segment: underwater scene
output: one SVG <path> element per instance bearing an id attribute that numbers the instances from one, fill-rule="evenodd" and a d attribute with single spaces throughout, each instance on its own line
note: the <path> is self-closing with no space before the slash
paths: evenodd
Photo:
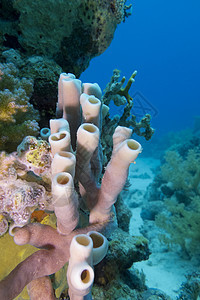
<path id="1" fill-rule="evenodd" d="M 0 0 L 0 300 L 92 300 L 200 300 L 200 90 L 199 86 L 200 72 L 200 2 L 196 0 L 191 1 L 137 0 Z"/>

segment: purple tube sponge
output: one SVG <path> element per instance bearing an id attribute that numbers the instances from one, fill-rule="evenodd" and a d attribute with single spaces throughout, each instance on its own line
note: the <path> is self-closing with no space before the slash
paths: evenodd
<path id="1" fill-rule="evenodd" d="M 48 192 L 45 187 L 34 182 L 18 179 L 8 185 L 2 188 L 3 192 L 2 197 L 7 199 L 2 209 L 17 223 L 20 219 L 20 226 L 28 222 L 32 209 L 38 208 L 47 209 L 51 206 L 57 220 L 57 228 L 55 229 L 49 226 L 35 223 L 26 225 L 13 231 L 15 244 L 21 245 L 30 244 L 40 249 L 18 265 L 0 284 L 0 299 L 9 300 L 17 296 L 27 284 L 31 294 L 31 299 L 36 299 L 39 287 L 39 282 L 47 284 L 51 296 L 52 291 L 46 276 L 53 274 L 59 270 L 70 260 L 68 274 L 69 294 L 77 299 L 81 299 L 90 292 L 93 280 L 92 259 L 96 264 L 105 256 L 108 246 L 106 240 L 99 232 L 109 235 L 117 226 L 114 205 L 117 199 L 127 180 L 129 166 L 137 157 L 141 150 L 141 146 L 137 141 L 130 139 L 131 132 L 128 128 L 117 127 L 113 136 L 113 150 L 111 158 L 101 181 L 101 168 L 103 160 L 100 141 L 101 127 L 102 114 L 101 106 L 97 110 L 91 106 L 101 105 L 100 100 L 91 98 L 86 108 L 80 109 L 86 103 L 81 101 L 81 82 L 71 76 L 68 80 L 61 75 L 59 82 L 59 100 L 58 111 L 63 113 L 62 118 L 50 122 L 52 131 L 49 140 L 51 147 L 51 153 L 47 151 L 47 156 L 53 157 L 51 175 L 51 187 Z M 18 160 L 27 165 L 27 154 L 35 149 L 36 141 L 31 136 L 24 140 L 24 147 L 18 148 Z M 96 125 L 92 124 L 85 116 L 91 113 L 88 109 L 95 112 Z M 87 249 L 88 242 L 91 246 L 88 254 L 82 260 L 82 252 L 76 249 Z M 40 179 L 38 169 L 29 162 L 29 171 L 36 172 L 35 176 Z M 90 275 L 89 282 L 85 278 L 86 274 Z M 73 276 L 80 282 L 77 286 Z M 96 250 L 92 253 L 93 244 Z M 47 165 L 52 160 L 48 159 Z M 40 293 L 45 293 L 43 288 Z M 47 167 L 48 173 L 51 168 Z M 68 123 L 64 121 L 66 117 Z M 51 195 L 48 199 L 47 194 Z M 76 247 L 73 247 L 75 241 Z"/>

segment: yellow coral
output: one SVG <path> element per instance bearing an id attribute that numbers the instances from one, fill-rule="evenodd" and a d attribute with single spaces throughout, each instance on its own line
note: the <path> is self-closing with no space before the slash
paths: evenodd
<path id="1" fill-rule="evenodd" d="M 137 70 L 136 72 L 135 70 L 129 79 L 127 85 L 126 84 L 125 88 L 121 88 L 117 93 L 118 94 L 121 96 L 124 96 L 127 100 L 127 101 L 130 105 L 131 100 L 133 100 L 133 98 L 129 95 L 129 91 L 133 82 L 135 81 L 134 79 L 137 74 Z M 122 86 L 125 81 L 125 77 L 123 77 L 121 81 Z"/>

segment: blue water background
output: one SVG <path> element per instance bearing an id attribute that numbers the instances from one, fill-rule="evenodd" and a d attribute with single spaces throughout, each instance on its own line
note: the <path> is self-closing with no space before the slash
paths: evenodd
<path id="1" fill-rule="evenodd" d="M 175 0 L 134 0 L 132 15 L 127 19 L 125 23 L 120 24 L 117 29 L 113 40 L 109 48 L 101 55 L 92 60 L 88 69 L 82 74 L 81 79 L 84 82 L 98 82 L 102 89 L 104 89 L 112 74 L 113 69 L 117 68 L 128 79 L 134 70 L 139 71 L 130 93 L 133 95 L 138 92 L 141 97 L 155 109 L 155 115 L 152 120 L 152 124 L 156 131 L 156 136 L 171 131 L 175 131 L 187 128 L 193 126 L 194 116 L 200 115 L 200 0 L 187 1 Z"/>

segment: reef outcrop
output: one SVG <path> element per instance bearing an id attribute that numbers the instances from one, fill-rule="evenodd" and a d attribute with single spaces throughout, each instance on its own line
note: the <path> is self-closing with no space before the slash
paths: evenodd
<path id="1" fill-rule="evenodd" d="M 1 37 L 0 42 L 1 48 L 7 49 L 12 48 L 18 50 L 26 56 L 38 55 L 54 60 L 57 64 L 78 76 L 87 68 L 91 59 L 105 51 L 112 41 L 116 27 L 130 14 L 128 11 L 130 7 L 125 5 L 126 0 L 98 1 L 89 0 L 85 1 L 78 0 L 66 1 L 60 0 L 54 1 L 50 0 L 42 1 L 38 0 L 34 1 L 26 0 L 2 0 L 0 8 L 0 29 Z"/>

